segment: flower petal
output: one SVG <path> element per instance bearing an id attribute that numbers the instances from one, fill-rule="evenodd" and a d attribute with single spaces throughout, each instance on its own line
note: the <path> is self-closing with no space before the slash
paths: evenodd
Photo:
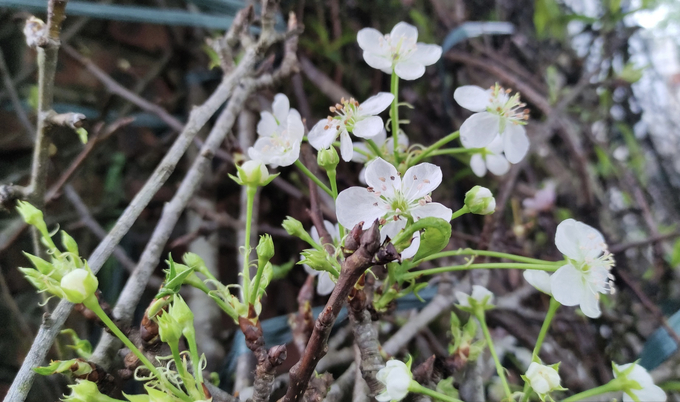
<path id="1" fill-rule="evenodd" d="M 401 179 L 395 167 L 391 164 L 381 158 L 376 158 L 367 165 L 365 175 L 366 182 L 368 186 L 373 188 L 373 190 L 379 192 L 385 197 L 390 198 L 394 196 L 395 191 L 401 191 Z"/>
<path id="2" fill-rule="evenodd" d="M 440 185 L 442 180 L 442 172 L 439 166 L 429 163 L 422 163 L 408 169 L 405 173 L 402 182 L 402 191 L 406 199 L 411 202 L 419 199 L 430 193 Z"/>
<path id="3" fill-rule="evenodd" d="M 317 289 L 317 293 L 322 296 L 328 295 L 332 292 L 335 287 L 335 282 L 331 278 L 330 274 L 325 271 L 319 273 L 318 278 Z"/>
<path id="4" fill-rule="evenodd" d="M 390 106 L 394 99 L 394 95 L 390 93 L 386 92 L 379 92 L 379 93 L 369 98 L 365 101 L 360 104 L 357 111 L 359 116 L 376 115 L 380 113 Z"/>
<path id="5" fill-rule="evenodd" d="M 528 152 L 529 148 L 529 141 L 524 126 L 516 124 L 507 124 L 503 136 L 503 144 L 505 156 L 509 162 L 514 164 L 520 162 Z"/>
<path id="6" fill-rule="evenodd" d="M 469 301 L 469 295 L 463 292 L 459 291 L 455 291 L 455 296 L 458 301 L 458 304 L 464 307 L 471 307 Z"/>
<path id="7" fill-rule="evenodd" d="M 464 121 L 460 128 L 461 142 L 465 148 L 480 148 L 488 146 L 498 134 L 500 123 L 499 116 L 486 112 L 481 112 L 474 114 Z"/>
<path id="8" fill-rule="evenodd" d="M 560 304 L 567 306 L 574 306 L 579 304 L 583 298 L 584 294 L 587 290 L 583 281 L 582 273 L 570 264 L 567 264 L 558 269 L 550 278 L 553 296 Z"/>
<path id="9" fill-rule="evenodd" d="M 365 61 L 370 67 L 384 71 L 387 70 L 391 73 L 392 65 L 392 61 L 388 58 L 371 52 L 365 51 L 363 53 L 363 57 Z"/>
<path id="10" fill-rule="evenodd" d="M 486 90 L 478 86 L 470 85 L 459 87 L 454 91 L 454 100 L 461 106 L 466 109 L 476 112 L 481 112 L 486 111 L 486 109 L 490 104 L 491 95 L 490 90 Z"/>
<path id="11" fill-rule="evenodd" d="M 599 299 L 596 293 L 586 290 L 580 302 L 580 307 L 583 313 L 588 317 L 594 319 L 600 317 L 601 313 L 599 306 Z"/>
<path id="12" fill-rule="evenodd" d="M 431 202 L 424 205 L 418 205 L 411 208 L 411 214 L 416 221 L 423 218 L 428 217 L 432 217 L 444 219 L 445 221 L 450 222 L 453 212 L 451 209 L 439 203 Z"/>
<path id="13" fill-rule="evenodd" d="M 472 285 L 472 292 L 471 297 L 481 304 L 486 298 L 486 303 L 489 304 L 493 303 L 494 296 L 493 293 L 483 286 L 477 285 Z"/>
<path id="14" fill-rule="evenodd" d="M 425 72 L 425 67 L 424 65 L 414 61 L 399 61 L 396 65 L 394 70 L 397 76 L 405 80 L 414 80 L 423 76 Z"/>
<path id="15" fill-rule="evenodd" d="M 411 258 L 415 256 L 419 248 L 420 244 L 420 232 L 415 232 L 410 245 L 401 252 L 401 255 L 402 259 L 406 259 Z"/>
<path id="16" fill-rule="evenodd" d="M 440 59 L 442 54 L 442 50 L 441 46 L 433 44 L 417 43 L 417 47 L 415 51 L 407 59 L 421 64 L 425 66 L 431 65 L 435 63 Z"/>
<path id="17" fill-rule="evenodd" d="M 402 21 L 396 24 L 393 28 L 390 33 L 390 39 L 395 46 L 402 38 L 405 40 L 412 40 L 413 43 L 417 42 L 418 34 L 417 28 L 412 25 Z"/>
<path id="18" fill-rule="evenodd" d="M 586 234 L 581 226 L 583 224 L 573 219 L 566 219 L 559 224 L 556 230 L 555 241 L 556 246 L 561 253 L 572 259 L 579 261 L 585 261 L 585 254 L 582 245 L 582 236 Z"/>
<path id="19" fill-rule="evenodd" d="M 552 295 L 551 288 L 551 283 L 550 276 L 547 272 L 538 270 L 526 270 L 522 273 L 524 277 L 527 282 L 538 290 L 549 295 Z"/>
<path id="20" fill-rule="evenodd" d="M 357 37 L 357 41 L 361 49 L 373 53 L 381 53 L 383 49 L 382 49 L 380 45 L 381 41 L 384 41 L 384 37 L 381 32 L 373 28 L 363 28 L 358 32 Z"/>
<path id="21" fill-rule="evenodd" d="M 355 123 L 353 129 L 353 134 L 358 137 L 370 139 L 372 137 L 378 136 L 383 129 L 383 122 L 381 118 L 377 116 L 368 116 L 370 117 L 365 117 Z"/>
<path id="22" fill-rule="evenodd" d="M 300 115 L 298 111 L 294 109 L 290 109 L 286 119 L 287 127 L 287 135 L 292 141 L 301 142 L 304 136 L 305 128 Z"/>
<path id="23" fill-rule="evenodd" d="M 354 150 L 353 149 L 353 144 L 348 132 L 345 130 L 343 130 L 340 135 L 340 144 L 341 156 L 344 161 L 348 162 L 352 160 Z"/>
<path id="24" fill-rule="evenodd" d="M 479 177 L 484 177 L 487 171 L 486 163 L 484 159 L 480 153 L 475 153 L 477 154 L 473 154 L 470 160 L 470 166 L 474 174 Z"/>
<path id="25" fill-rule="evenodd" d="M 337 128 L 338 124 L 336 120 L 330 123 L 325 119 L 318 122 L 309 133 L 308 136 L 309 143 L 317 150 L 326 149 L 330 147 L 337 137 L 339 132 Z M 328 126 L 328 129 L 324 128 Z"/>
<path id="26" fill-rule="evenodd" d="M 336 200 L 336 210 L 338 222 L 345 227 L 351 230 L 357 223 L 364 222 L 363 229 L 367 229 L 371 227 L 374 221 L 384 216 L 387 211 L 384 206 L 384 201 L 374 193 L 368 192 L 366 188 L 358 187 L 350 187 L 339 194 Z"/>
<path id="27" fill-rule="evenodd" d="M 354 150 L 355 151 L 353 155 L 352 160 L 354 162 L 364 163 L 368 161 L 368 157 L 364 154 L 372 154 L 371 150 L 366 142 L 357 143 L 353 144 Z"/>
<path id="28" fill-rule="evenodd" d="M 289 100 L 287 96 L 281 93 L 275 95 L 274 100 L 272 104 L 272 109 L 274 117 L 278 120 L 279 124 L 283 123 L 286 119 L 288 115 L 290 108 L 290 104 Z"/>
<path id="29" fill-rule="evenodd" d="M 508 172 L 510 168 L 510 164 L 506 158 L 501 155 L 496 155 L 490 154 L 486 156 L 486 165 L 488 168 L 494 175 L 501 176 Z"/>
<path id="30" fill-rule="evenodd" d="M 643 388 L 642 390 L 637 390 L 633 391 L 637 396 L 640 401 L 646 401 L 663 402 L 667 401 L 667 395 L 663 389 L 656 385 L 652 385 Z M 624 398 L 628 395 L 624 395 Z"/>
<path id="31" fill-rule="evenodd" d="M 383 226 L 380 231 L 381 239 L 381 243 L 385 241 L 388 236 L 391 240 L 392 239 L 396 238 L 397 234 L 405 227 L 407 222 L 406 219 L 401 218 L 396 221 L 391 220 L 384 225 Z"/>
<path id="32" fill-rule="evenodd" d="M 279 128 L 275 118 L 270 112 L 265 111 L 260 113 L 261 118 L 257 125 L 257 132 L 259 136 L 270 136 L 277 131 L 278 127 Z"/>

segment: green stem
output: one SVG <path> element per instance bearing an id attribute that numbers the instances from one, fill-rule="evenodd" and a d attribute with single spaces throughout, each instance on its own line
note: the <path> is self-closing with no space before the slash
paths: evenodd
<path id="1" fill-rule="evenodd" d="M 531 269 L 552 272 L 556 271 L 558 268 L 555 264 L 545 265 L 520 263 L 484 263 L 482 264 L 471 264 L 459 265 L 435 268 L 406 273 L 402 277 L 403 280 L 407 280 L 417 278 L 424 275 L 432 275 L 447 272 L 460 271 L 476 269 Z"/>
<path id="2" fill-rule="evenodd" d="M 396 165 L 399 165 L 400 159 L 398 152 L 398 133 L 399 127 L 398 104 L 398 98 L 399 78 L 393 70 L 391 78 L 391 92 L 394 96 L 393 102 L 391 106 L 390 116 L 391 120 L 393 143 L 393 149 Z"/>
<path id="3" fill-rule="evenodd" d="M 456 131 L 442 138 L 433 144 L 426 148 L 422 150 L 420 154 L 414 158 L 410 165 L 414 165 L 418 163 L 428 156 L 434 151 L 438 149 L 444 145 L 458 138 L 460 134 L 459 131 Z"/>
<path id="4" fill-rule="evenodd" d="M 332 196 L 333 194 L 331 189 L 326 186 L 323 182 L 304 166 L 304 165 L 299 159 L 295 161 L 295 165 L 309 178 L 323 190 L 328 194 Z"/>
<path id="5" fill-rule="evenodd" d="M 255 195 L 257 190 L 257 186 L 247 185 L 247 209 L 245 227 L 244 251 L 242 273 L 243 284 L 242 288 L 243 302 L 248 303 L 250 299 L 249 296 L 251 282 L 250 277 L 249 266 L 250 262 L 249 258 L 250 254 L 250 243 L 252 220 L 254 201 Z M 258 269 L 258 275 L 260 274 L 260 270 Z"/>
<path id="6" fill-rule="evenodd" d="M 369 139 L 367 139 L 366 142 L 371 149 L 372 149 L 376 156 L 383 158 L 384 158 L 382 153 L 380 149 L 374 141 L 375 140 Z M 369 159 L 371 159 L 371 155 L 368 155 Z"/>
<path id="7" fill-rule="evenodd" d="M 200 359 L 198 353 L 196 338 L 195 333 L 192 329 L 192 331 L 184 331 L 183 333 L 187 341 L 190 352 L 194 374 L 199 384 L 203 384 L 203 376 L 202 371 L 200 367 Z M 197 387 L 201 390 L 202 390 L 202 387 Z"/>
<path id="8" fill-rule="evenodd" d="M 124 335 L 103 310 L 95 296 L 92 296 L 84 301 L 83 305 L 94 313 L 114 334 L 117 338 L 121 340 L 126 347 L 134 354 L 155 377 L 165 385 L 179 398 L 186 402 L 192 402 L 193 399 L 175 387 L 167 381 L 163 381 L 164 378 L 157 369 L 139 349 Z"/>
<path id="9" fill-rule="evenodd" d="M 551 322 L 554 317 L 556 312 L 560 306 L 560 303 L 555 300 L 554 297 L 551 297 L 550 302 L 549 309 L 547 313 L 538 336 L 532 355 L 532 362 L 540 363 L 538 356 L 543 342 L 551 324 Z M 529 382 L 525 382 L 523 392 L 524 395 L 522 399 L 522 402 L 528 401 L 531 394 Z"/>
<path id="10" fill-rule="evenodd" d="M 598 395 L 606 393 L 611 392 L 621 391 L 623 389 L 622 385 L 624 385 L 620 378 L 616 378 L 606 384 L 583 392 L 573 395 L 570 397 L 562 400 L 562 402 L 571 402 L 578 401 Z"/>
<path id="11" fill-rule="evenodd" d="M 328 170 L 327 173 L 328 178 L 331 185 L 331 190 L 334 201 L 336 198 L 337 200 L 338 192 L 336 177 L 336 170 L 334 169 L 332 170 Z"/>
<path id="12" fill-rule="evenodd" d="M 417 393 L 429 396 L 435 399 L 448 402 L 463 402 L 460 400 L 435 391 L 421 385 L 417 381 L 412 380 L 409 386 L 408 390 L 411 392 Z"/>
<path id="13" fill-rule="evenodd" d="M 453 220 L 465 214 L 470 212 L 469 207 L 466 205 L 460 209 L 452 214 L 451 220 Z"/>
<path id="14" fill-rule="evenodd" d="M 446 149 L 436 150 L 431 152 L 428 156 L 447 155 L 461 154 L 470 153 L 475 153 L 479 152 L 480 149 L 476 148 L 448 148 Z"/>
<path id="15" fill-rule="evenodd" d="M 502 366 L 495 350 L 494 344 L 487 326 L 483 309 L 479 308 L 474 314 L 480 323 L 481 327 L 489 348 L 489 350 L 494 360 L 497 372 L 500 378 L 508 401 L 513 401 L 512 394 L 510 390 L 505 374 L 503 366 Z"/>
<path id="16" fill-rule="evenodd" d="M 507 259 L 515 261 L 533 264 L 539 264 L 544 265 L 549 264 L 562 265 L 563 261 L 554 262 L 537 259 L 499 252 L 483 250 L 463 249 L 443 252 L 433 254 L 423 259 L 422 261 L 428 261 L 440 258 L 463 255 L 484 256 Z"/>

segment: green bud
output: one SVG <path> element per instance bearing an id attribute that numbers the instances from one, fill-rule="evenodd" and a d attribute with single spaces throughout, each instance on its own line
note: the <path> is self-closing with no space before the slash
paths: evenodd
<path id="1" fill-rule="evenodd" d="M 298 237 L 311 245 L 316 248 L 320 250 L 322 249 L 320 245 L 313 240 L 309 234 L 304 228 L 301 222 L 289 216 L 283 221 L 282 225 L 286 232 L 292 236 Z"/>
<path id="2" fill-rule="evenodd" d="M 323 149 L 318 152 L 317 158 L 317 162 L 320 167 L 327 171 L 331 171 L 335 170 L 338 164 L 340 159 L 338 154 L 335 148 L 331 146 L 331 147 L 327 149 Z"/>
<path id="3" fill-rule="evenodd" d="M 32 263 L 41 274 L 53 276 L 51 275 L 55 270 L 54 265 L 50 263 L 37 256 L 24 252 L 24 254 Z M 54 279 L 60 280 L 62 277 L 56 278 Z"/>
<path id="4" fill-rule="evenodd" d="M 258 266 L 261 267 L 263 266 L 274 256 L 275 252 L 274 246 L 272 238 L 268 233 L 264 235 L 260 236 L 259 242 L 256 248 L 258 259 Z"/>
<path id="5" fill-rule="evenodd" d="M 204 275 L 209 277 L 211 275 L 205 275 L 208 271 L 207 267 L 204 261 L 200 256 L 192 252 L 188 252 L 183 255 L 183 260 L 187 266 L 195 271 L 203 274 Z"/>
<path id="6" fill-rule="evenodd" d="M 62 230 L 61 232 L 62 236 L 62 243 L 65 248 L 71 253 L 76 256 L 79 256 L 78 247 L 77 243 L 76 242 L 69 234 Z"/>
<path id="7" fill-rule="evenodd" d="M 90 270 L 87 265 L 82 269 L 75 269 L 63 277 L 60 284 L 66 299 L 73 303 L 82 303 L 87 299 L 94 295 L 98 287 L 98 281 L 95 275 Z"/>
<path id="8" fill-rule="evenodd" d="M 306 249 L 301 252 L 302 259 L 297 264 L 305 264 L 317 271 L 326 271 L 331 273 L 337 277 L 339 272 L 335 269 L 332 265 L 328 258 L 327 259 L 328 254 L 324 251 L 313 249 Z"/>
<path id="9" fill-rule="evenodd" d="M 67 347 L 74 350 L 81 358 L 86 359 L 90 359 L 92 352 L 92 347 L 91 343 L 87 340 L 80 339 L 75 331 L 71 329 L 66 329 L 61 331 L 60 330 L 60 334 L 70 336 L 72 340 L 73 345 L 67 345 Z"/>
<path id="10" fill-rule="evenodd" d="M 169 344 L 177 344 L 182 335 L 182 327 L 173 316 L 173 315 L 165 311 L 162 315 L 156 317 L 159 329 L 159 334 L 162 341 Z"/>
<path id="11" fill-rule="evenodd" d="M 469 209 L 471 213 L 483 215 L 491 214 L 495 211 L 496 203 L 491 191 L 487 188 L 479 186 L 475 186 L 466 193 L 464 203 Z"/>
<path id="12" fill-rule="evenodd" d="M 17 211 L 19 212 L 26 223 L 37 227 L 45 225 L 43 214 L 42 212 L 31 204 L 25 201 L 18 201 Z"/>
<path id="13" fill-rule="evenodd" d="M 74 385 L 68 385 L 71 389 L 71 394 L 61 399 L 66 402 L 122 402 L 122 401 L 112 398 L 99 392 L 98 388 L 96 383 L 86 380 L 80 380 Z"/>
<path id="14" fill-rule="evenodd" d="M 60 285 L 59 281 L 47 275 L 45 275 L 34 269 L 30 268 L 18 268 L 24 275 L 27 280 L 40 292 L 47 292 L 61 298 L 65 298 L 65 294 Z"/>
<path id="15" fill-rule="evenodd" d="M 241 166 L 237 166 L 237 178 L 232 177 L 239 185 L 256 186 L 264 186 L 270 183 L 278 175 L 270 175 L 267 168 L 263 162 L 255 160 L 245 161 Z"/>
<path id="16" fill-rule="evenodd" d="M 187 304 L 181 296 L 175 293 L 173 304 L 169 307 L 169 313 L 178 323 L 182 328 L 183 331 L 188 328 L 193 329 L 193 325 L 194 317 L 193 313 Z"/>

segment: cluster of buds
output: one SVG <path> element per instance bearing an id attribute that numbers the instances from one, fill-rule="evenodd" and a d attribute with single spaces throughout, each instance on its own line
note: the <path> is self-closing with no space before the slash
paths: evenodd
<path id="1" fill-rule="evenodd" d="M 478 327 L 477 321 L 473 319 L 468 320 L 463 326 L 457 315 L 451 312 L 451 327 L 452 341 L 448 349 L 450 357 L 446 361 L 456 370 L 461 370 L 468 362 L 476 360 L 486 347 L 486 342 L 483 338 L 474 342 Z"/>

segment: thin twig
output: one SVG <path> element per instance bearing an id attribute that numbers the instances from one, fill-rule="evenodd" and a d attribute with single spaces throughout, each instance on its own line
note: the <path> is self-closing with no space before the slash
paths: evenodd
<path id="1" fill-rule="evenodd" d="M 27 115 L 25 110 L 22 105 L 15 88 L 11 78 L 8 66 L 7 67 L 3 53 L 0 49 L 0 74 L 2 74 L 3 79 L 3 83 L 18 117 L 21 123 L 25 128 L 29 138 L 33 139 L 35 135 L 36 130 Z"/>

